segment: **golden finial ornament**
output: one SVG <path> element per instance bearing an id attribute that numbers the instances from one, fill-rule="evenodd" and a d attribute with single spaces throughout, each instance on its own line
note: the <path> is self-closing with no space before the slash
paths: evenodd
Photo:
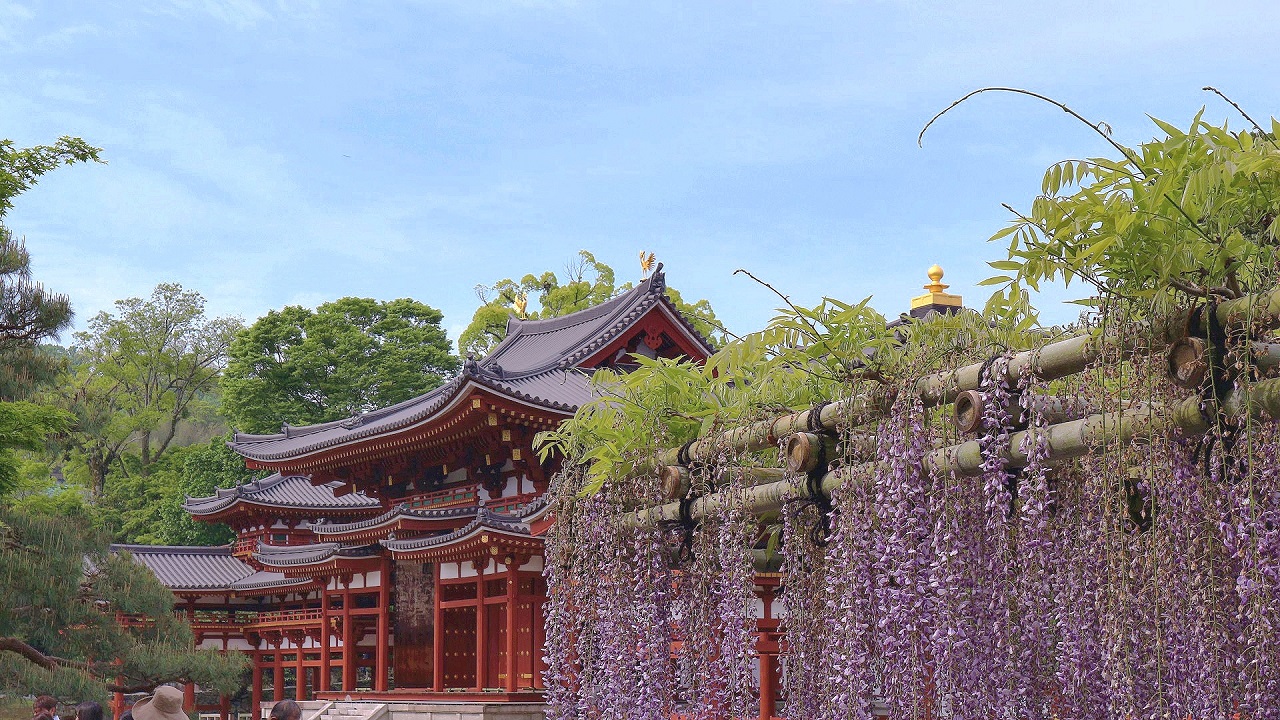
<path id="1" fill-rule="evenodd" d="M 525 319 L 528 299 L 526 293 L 521 293 L 514 298 L 513 307 L 518 317 Z"/>
<path id="2" fill-rule="evenodd" d="M 647 278 L 651 272 L 655 264 L 656 258 L 655 254 L 651 252 L 640 251 L 639 255 L 642 272 L 642 278 Z"/>
<path id="3" fill-rule="evenodd" d="M 934 306 L 943 307 L 962 307 L 962 300 L 961 296 L 944 292 L 950 286 L 941 282 L 944 275 L 944 269 L 937 264 L 933 264 L 926 272 L 930 282 L 924 285 L 925 294 L 912 298 L 911 303 L 912 310 L 924 307 Z"/>
<path id="4" fill-rule="evenodd" d="M 932 293 L 938 293 L 943 291 L 950 286 L 940 282 L 944 275 L 944 271 L 939 265 L 935 264 L 928 269 L 927 274 L 931 282 L 923 286 L 923 289 L 930 291 Z"/>

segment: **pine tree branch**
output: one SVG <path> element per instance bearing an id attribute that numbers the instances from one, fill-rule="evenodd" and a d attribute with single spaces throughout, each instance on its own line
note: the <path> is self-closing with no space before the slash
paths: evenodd
<path id="1" fill-rule="evenodd" d="M 12 637 L 0 638 L 0 651 L 7 651 L 17 654 L 30 662 L 48 670 L 56 669 L 61 667 L 77 669 L 88 672 L 93 670 L 93 666 L 87 663 L 44 654 L 21 639 Z"/>

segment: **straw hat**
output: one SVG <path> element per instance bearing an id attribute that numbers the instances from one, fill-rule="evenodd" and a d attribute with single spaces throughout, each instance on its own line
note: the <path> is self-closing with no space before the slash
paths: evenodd
<path id="1" fill-rule="evenodd" d="M 154 694 L 143 698 L 137 701 L 132 708 L 133 716 L 136 720 L 189 720 L 189 716 L 183 709 L 183 691 L 171 686 L 161 686 L 156 688 Z"/>

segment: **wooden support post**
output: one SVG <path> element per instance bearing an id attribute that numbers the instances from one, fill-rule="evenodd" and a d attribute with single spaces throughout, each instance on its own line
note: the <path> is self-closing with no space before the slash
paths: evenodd
<path id="1" fill-rule="evenodd" d="M 352 613 L 353 597 L 351 590 L 351 578 L 347 577 L 344 582 L 342 626 L 342 646 L 343 650 L 342 673 L 342 692 L 347 693 L 354 692 L 356 684 L 356 671 L 357 653 L 355 647 L 357 641 L 354 636 L 353 619 Z"/>
<path id="2" fill-rule="evenodd" d="M 306 694 L 306 670 L 304 666 L 304 657 L 303 644 L 306 634 L 302 631 L 298 631 L 292 636 L 291 641 L 295 646 L 296 651 L 295 678 L 295 699 L 298 701 L 303 701 L 307 699 Z"/>
<path id="3" fill-rule="evenodd" d="M 434 586 L 433 590 L 434 604 L 433 649 L 433 688 L 435 692 L 444 692 L 444 658 L 445 630 L 443 624 L 443 616 L 441 586 L 441 563 L 435 562 L 433 570 Z"/>
<path id="4" fill-rule="evenodd" d="M 374 690 L 380 692 L 386 691 L 388 687 L 390 644 L 390 563 L 384 561 L 379 576 L 377 628 L 377 637 L 375 657 Z"/>
<path id="5" fill-rule="evenodd" d="M 184 710 L 190 713 L 195 709 L 196 702 L 195 685 L 192 681 L 184 684 L 183 689 L 183 694 L 184 698 L 183 703 Z M 190 626 L 194 623 L 195 617 L 194 599 L 188 599 L 185 612 L 187 624 Z M 199 647 L 203 639 L 199 634 L 195 635 L 195 646 Z"/>
<path id="6" fill-rule="evenodd" d="M 328 579 L 324 579 L 325 586 L 321 591 L 321 610 L 320 655 L 320 665 L 318 681 L 316 685 L 318 692 L 324 692 L 329 690 L 331 670 L 331 621 L 330 616 L 331 612 Z"/>
<path id="7" fill-rule="evenodd" d="M 484 576 L 480 574 L 487 565 L 486 561 L 475 561 L 477 573 L 476 610 L 475 683 L 474 689 L 478 692 L 482 691 L 484 687 L 487 664 L 486 652 L 488 644 L 487 614 L 485 604 L 485 589 Z"/>
<path id="8" fill-rule="evenodd" d="M 284 638 L 282 632 L 276 641 L 273 666 L 273 701 L 278 702 L 285 699 L 284 694 L 284 678 L 283 655 L 283 650 Z"/>
<path id="9" fill-rule="evenodd" d="M 543 649 L 545 645 L 545 624 L 543 610 L 546 601 L 545 594 L 535 593 L 531 598 L 532 622 L 532 662 L 533 686 L 538 689 L 545 689 L 543 673 L 547 667 L 543 658 Z M 541 583 L 534 583 L 537 588 Z"/>
<path id="10" fill-rule="evenodd" d="M 760 720 L 771 720 L 776 712 L 777 655 L 761 652 L 759 656 L 760 670 Z"/>
<path id="11" fill-rule="evenodd" d="M 113 720 L 118 720 L 124 711 L 124 706 L 125 702 L 123 693 L 117 692 L 112 695 L 111 707 Z"/>
<path id="12" fill-rule="evenodd" d="M 518 587 L 519 583 L 518 574 L 519 560 L 513 557 L 507 565 L 506 610 L 506 675 L 505 688 L 507 692 L 512 693 L 516 692 L 518 677 L 517 646 L 517 627 Z"/>
<path id="13" fill-rule="evenodd" d="M 256 651 L 251 654 L 252 663 L 251 700 L 251 716 L 250 720 L 259 720 L 262 701 L 262 690 L 263 670 L 261 653 Z"/>
<path id="14" fill-rule="evenodd" d="M 224 694 L 219 696 L 219 714 L 220 720 L 231 720 L 230 703 L 230 697 Z"/>

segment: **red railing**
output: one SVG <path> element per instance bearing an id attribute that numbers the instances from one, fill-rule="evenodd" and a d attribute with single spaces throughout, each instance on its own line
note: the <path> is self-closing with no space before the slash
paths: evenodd
<path id="1" fill-rule="evenodd" d="M 536 493 L 525 494 L 493 499 L 488 502 L 487 509 L 493 512 L 505 514 L 509 514 L 521 508 L 538 497 Z"/>
<path id="2" fill-rule="evenodd" d="M 252 624 L 256 626 L 291 624 L 307 622 L 320 622 L 324 616 L 321 609 L 302 609 L 300 610 L 287 610 L 263 612 L 257 614 L 257 618 Z"/>
<path id="3" fill-rule="evenodd" d="M 478 485 L 470 485 L 407 496 L 400 501 L 412 508 L 434 508 L 447 507 L 474 503 L 477 497 Z"/>

